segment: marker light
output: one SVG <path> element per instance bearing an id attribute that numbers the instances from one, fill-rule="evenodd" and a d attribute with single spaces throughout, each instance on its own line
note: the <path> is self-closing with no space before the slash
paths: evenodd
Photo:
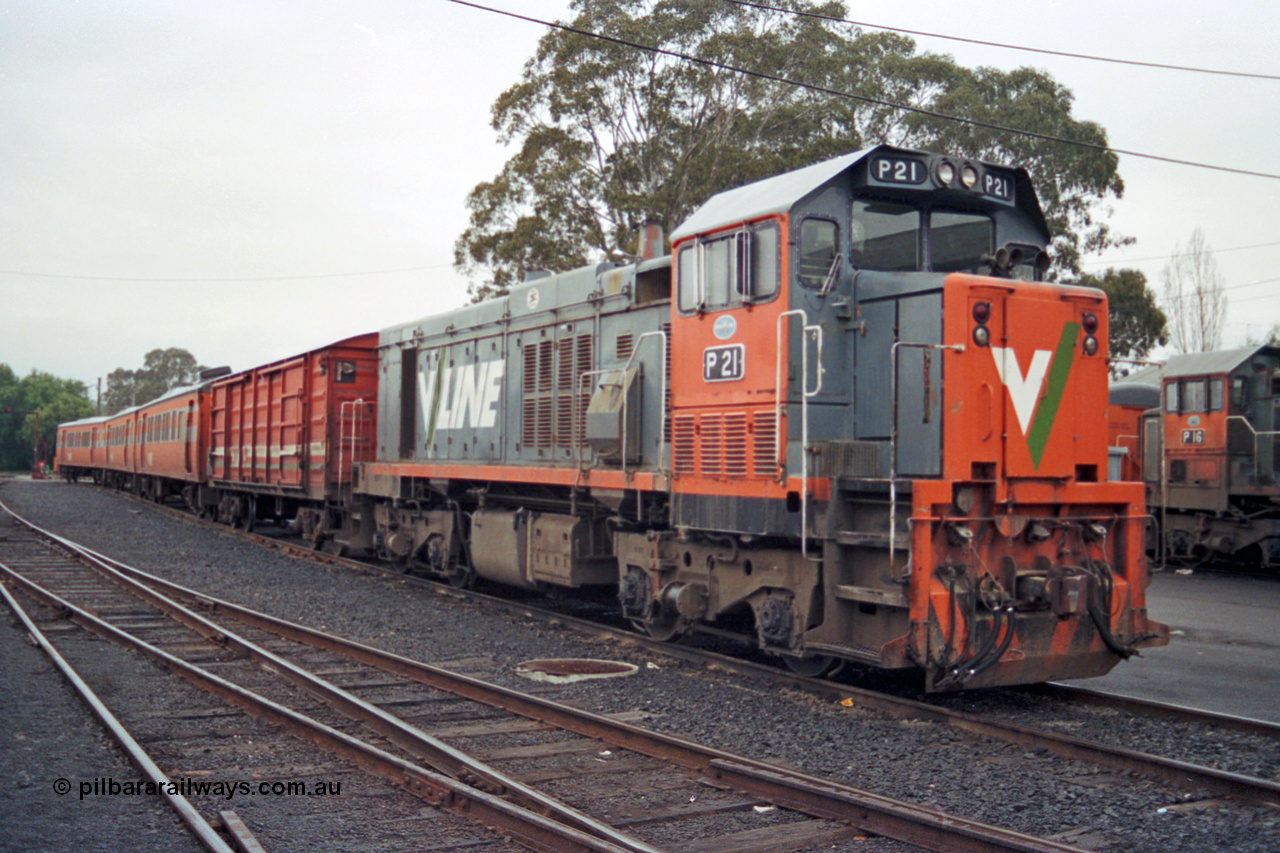
<path id="1" fill-rule="evenodd" d="M 945 185 L 949 185 L 953 184 L 956 175 L 955 168 L 949 161 L 941 161 L 937 169 L 937 175 L 940 182 Z"/>
<path id="2" fill-rule="evenodd" d="M 987 302 L 976 302 L 973 307 L 972 312 L 974 320 L 983 325 L 989 321 L 991 314 L 991 305 Z"/>
<path id="3" fill-rule="evenodd" d="M 1097 316 L 1091 313 L 1085 313 L 1083 316 L 1083 328 L 1087 334 L 1092 335 L 1097 332 L 1099 325 L 1099 321 Z"/>
<path id="4" fill-rule="evenodd" d="M 980 347 L 985 347 L 989 345 L 990 341 L 990 332 L 986 326 L 979 325 L 974 329 L 972 337 L 975 344 Z M 1096 348 L 1096 340 L 1095 342 L 1095 350 Z"/>
<path id="5" fill-rule="evenodd" d="M 972 189 L 977 185 L 979 178 L 978 172 L 976 168 L 970 164 L 967 163 L 962 166 L 960 175 L 962 185 L 967 189 Z"/>
<path id="6" fill-rule="evenodd" d="M 1083 344 L 1083 351 L 1088 356 L 1093 356 L 1098 352 L 1099 346 L 1097 338 L 1090 335 L 1085 338 Z"/>

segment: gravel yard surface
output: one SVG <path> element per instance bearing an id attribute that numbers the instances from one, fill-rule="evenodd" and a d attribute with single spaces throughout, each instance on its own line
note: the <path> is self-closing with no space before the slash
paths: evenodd
<path id="1" fill-rule="evenodd" d="M 640 667 L 636 676 L 538 688 L 554 698 L 606 713 L 642 709 L 651 714 L 645 725 L 761 759 L 772 760 L 884 794 L 1091 849 L 1113 851 L 1280 851 L 1280 811 L 1208 800 L 1156 783 L 966 735 L 944 726 L 890 720 L 795 691 L 651 654 L 631 644 L 588 639 L 574 632 L 524 619 L 486 613 L 477 606 L 454 602 L 402 579 L 363 575 L 274 553 L 225 533 L 209 531 L 151 512 L 147 507 L 91 486 L 16 480 L 0 486 L 0 500 L 37 523 L 144 570 L 226 599 L 429 662 L 457 668 L 524 690 L 532 684 L 514 673 L 515 664 L 532 658 L 587 657 L 628 661 Z M 1082 737 L 1102 737 L 1132 725 L 1122 714 L 1063 716 L 1011 694 L 992 693 L 947 701 L 995 713 L 1016 711 L 1026 724 L 1062 726 Z M 1195 747 L 1247 772 L 1278 772 L 1275 742 L 1242 746 L 1223 736 Z M 29 802 L 36 798 L 49 808 L 48 772 L 7 751 L 0 759 L 12 763 L 0 785 Z M 47 678 L 4 700 L 7 715 L 58 694 L 57 679 Z M 25 676 L 21 656 L 19 631 L 0 634 L 7 683 Z M 909 849 L 883 839 L 870 839 L 839 848 L 873 851 Z M 320 849 L 273 837 L 269 850 Z M 349 834 L 341 849 L 388 849 L 390 843 L 364 848 Z M 1169 723 L 1151 727 L 1152 739 L 1170 740 Z M 82 722 L 66 722 L 92 740 L 94 728 Z M 1184 747 L 1175 733 L 1163 750 Z M 19 771 L 27 771 L 29 787 L 17 787 Z M 1223 765 L 1180 752 L 1175 757 Z M 73 849 L 5 847 L 0 831 L 0 849 Z M 253 801 L 263 812 L 278 805 Z"/>

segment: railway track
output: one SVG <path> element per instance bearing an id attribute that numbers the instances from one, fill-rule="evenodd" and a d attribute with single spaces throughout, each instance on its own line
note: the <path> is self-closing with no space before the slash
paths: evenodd
<path id="1" fill-rule="evenodd" d="M 807 678 L 736 656 L 651 639 L 627 630 L 524 602 L 472 590 L 463 590 L 419 578 L 407 578 L 395 569 L 306 548 L 283 538 L 231 530 L 215 523 L 199 520 L 180 510 L 161 507 L 174 517 L 236 536 L 247 536 L 269 547 L 356 571 L 385 574 L 431 588 L 436 594 L 479 604 L 487 610 L 502 612 L 636 644 L 657 653 L 704 665 L 711 664 L 725 671 L 773 681 L 894 718 L 942 724 L 972 736 L 989 738 L 1118 771 L 1138 773 L 1188 792 L 1280 807 L 1280 783 L 1114 744 L 1103 743 L 993 715 L 974 713 L 945 707 L 946 697 L 925 701 L 883 691 L 860 688 L 834 680 Z M 1280 724 L 1094 691 L 1057 683 L 1010 689 L 1054 703 L 1171 721 L 1213 732 L 1234 732 L 1271 744 L 1280 741 Z"/>
<path id="2" fill-rule="evenodd" d="M 430 803 L 480 821 L 536 850 L 799 850 L 875 833 L 934 850 L 1066 851 L 1073 848 L 902 802 L 644 729 L 616 717 L 600 716 L 400 657 L 211 598 L 110 561 L 41 532 L 11 530 L 0 542 L 0 567 L 7 581 L 67 615 L 73 622 L 139 652 L 245 712 L 278 725 L 410 790 Z M 704 836 L 687 832 L 699 819 L 748 815 L 750 828 Z M 637 792 L 664 791 L 662 807 Z"/>

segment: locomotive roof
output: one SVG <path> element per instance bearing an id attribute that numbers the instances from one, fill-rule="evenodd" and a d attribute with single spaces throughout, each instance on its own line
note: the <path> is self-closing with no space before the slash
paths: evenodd
<path id="1" fill-rule="evenodd" d="M 1161 392 L 1158 385 L 1148 384 L 1137 382 L 1126 382 L 1113 385 L 1109 392 L 1109 403 L 1113 405 L 1132 407 L 1151 408 L 1159 405 Z"/>
<path id="2" fill-rule="evenodd" d="M 807 196 L 819 190 L 864 159 L 879 151 L 918 155 L 928 158 L 932 156 L 928 152 L 885 145 L 878 145 L 728 190 L 711 197 L 671 233 L 672 244 L 687 237 L 762 217 L 786 212 Z M 973 161 L 1012 172 L 1017 185 L 1018 209 L 1033 219 L 1046 236 L 1048 230 L 1029 176 L 1025 169 L 1001 166 L 980 161 Z"/>
<path id="3" fill-rule="evenodd" d="M 1280 358 L 1280 347 L 1265 345 L 1202 353 L 1181 354 L 1170 356 L 1164 370 L 1165 378 L 1221 374 L 1230 373 L 1257 354 L 1264 354 Z"/>
<path id="4" fill-rule="evenodd" d="M 801 198 L 822 186 L 875 150 L 871 147 L 719 193 L 708 200 L 677 228 L 671 235 L 672 242 L 691 235 L 712 230 L 749 219 L 788 211 Z"/>

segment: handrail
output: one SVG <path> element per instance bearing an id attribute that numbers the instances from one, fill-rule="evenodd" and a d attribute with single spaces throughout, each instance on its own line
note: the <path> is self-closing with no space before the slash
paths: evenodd
<path id="1" fill-rule="evenodd" d="M 351 417 L 352 433 L 350 438 L 351 452 L 351 469 L 348 483 L 354 491 L 354 465 L 356 461 L 356 444 L 359 437 L 359 409 L 367 404 L 363 397 L 356 400 L 343 402 L 340 406 L 339 429 L 339 455 L 335 482 L 341 489 L 345 447 L 347 408 L 351 406 Z"/>
<path id="2" fill-rule="evenodd" d="M 966 348 L 963 344 L 947 345 L 943 344 L 896 341 L 891 346 L 891 364 L 890 389 L 891 407 L 889 493 L 889 574 L 892 579 L 895 571 L 897 481 L 898 395 L 898 353 L 900 347 L 904 347 L 931 350 L 947 350 L 963 353 Z M 906 571 L 909 576 L 912 564 L 912 542 L 908 539 Z"/>
<path id="3" fill-rule="evenodd" d="M 808 400 L 821 393 L 824 371 L 822 356 L 823 331 L 820 325 L 809 324 L 804 309 L 793 309 L 780 314 L 777 319 L 775 406 L 776 458 L 781 482 L 785 484 L 786 478 L 785 435 L 782 429 L 784 405 L 786 400 L 783 390 L 783 332 L 787 318 L 798 315 L 802 320 L 801 361 L 802 365 L 801 378 L 801 549 L 802 557 L 808 559 L 807 545 L 808 533 L 808 503 L 809 499 L 808 476 Z M 805 338 L 813 333 L 816 346 L 816 383 L 812 391 L 808 386 L 808 349 Z"/>
<path id="4" fill-rule="evenodd" d="M 590 378 L 610 373 L 626 373 L 632 366 L 645 339 L 656 337 L 662 339 L 659 398 L 661 411 L 659 439 L 656 443 L 657 452 L 656 459 L 658 474 L 663 477 L 668 489 L 671 490 L 671 478 L 665 468 L 662 451 L 662 438 L 665 434 L 665 426 L 668 414 L 666 387 L 667 375 L 667 333 L 661 329 L 643 333 L 634 340 L 632 350 L 627 360 L 621 368 L 604 368 L 585 372 L 579 375 L 577 396 L 584 394 L 583 383 Z M 622 397 L 622 429 L 620 453 L 620 464 L 625 479 L 627 472 L 626 455 L 627 451 L 628 403 L 624 387 Z M 583 470 L 583 442 L 579 442 L 577 449 L 579 475 Z"/>

